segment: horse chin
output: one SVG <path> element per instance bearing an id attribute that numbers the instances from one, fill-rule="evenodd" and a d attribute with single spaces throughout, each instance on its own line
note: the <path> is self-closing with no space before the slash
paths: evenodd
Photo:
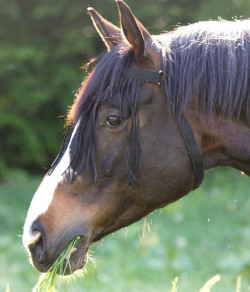
<path id="1" fill-rule="evenodd" d="M 86 246 L 85 238 L 81 237 L 73 248 L 68 256 L 69 257 L 69 261 L 65 260 L 63 269 L 64 273 L 62 274 L 67 275 L 69 275 L 80 269 L 81 269 L 87 264 L 88 256 L 88 249 L 89 249 L 88 245 Z M 57 274 L 60 274 L 60 272 L 58 269 Z"/>
<path id="2" fill-rule="evenodd" d="M 88 258 L 88 249 L 78 249 L 74 251 L 70 257 L 70 262 L 69 260 L 68 264 L 64 263 L 63 271 L 64 271 L 63 275 L 69 275 L 73 273 L 78 270 L 82 269 L 87 264 Z M 57 274 L 60 274 L 60 271 L 57 271 Z"/>

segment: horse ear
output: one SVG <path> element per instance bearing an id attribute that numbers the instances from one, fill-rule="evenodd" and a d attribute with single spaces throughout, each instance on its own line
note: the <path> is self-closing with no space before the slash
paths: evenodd
<path id="1" fill-rule="evenodd" d="M 137 19 L 133 14 L 131 10 L 126 3 L 121 0 L 116 0 L 119 9 L 121 26 L 123 33 L 127 40 L 133 48 L 137 56 L 141 58 L 142 57 L 146 57 L 147 53 L 147 49 L 148 45 L 152 43 L 152 39 L 150 34 L 146 29 Z"/>
<path id="2" fill-rule="evenodd" d="M 93 23 L 98 33 L 104 42 L 109 52 L 114 46 L 115 46 L 122 41 L 122 34 L 120 29 L 111 23 L 106 20 L 98 13 L 92 8 L 90 7 L 87 9 L 91 17 Z"/>

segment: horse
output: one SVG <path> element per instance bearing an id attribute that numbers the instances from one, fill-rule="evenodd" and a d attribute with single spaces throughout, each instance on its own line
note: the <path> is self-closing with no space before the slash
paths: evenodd
<path id="1" fill-rule="evenodd" d="M 201 184 L 206 170 L 219 166 L 231 166 L 250 176 L 250 170 L 250 20 L 219 21 L 206 21 L 179 27 L 172 31 L 158 35 L 151 35 L 141 22 L 136 18 L 127 4 L 121 0 L 116 0 L 120 17 L 120 28 L 109 22 L 92 8 L 88 8 L 88 12 L 97 31 L 107 48 L 107 52 L 93 61 L 93 68 L 81 86 L 67 116 L 67 131 L 58 156 L 38 188 L 31 202 L 24 225 L 23 243 L 30 255 L 34 267 L 41 272 L 47 272 L 61 252 L 73 238 L 79 238 L 70 256 L 71 269 L 65 272 L 70 273 L 85 266 L 89 247 L 103 237 L 140 219 L 156 209 L 164 207 L 186 195 Z"/>

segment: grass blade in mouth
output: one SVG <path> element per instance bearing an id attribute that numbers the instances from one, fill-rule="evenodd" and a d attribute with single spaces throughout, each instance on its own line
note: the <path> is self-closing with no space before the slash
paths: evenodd
<path id="1" fill-rule="evenodd" d="M 61 277 L 65 274 L 66 269 L 69 268 L 71 271 L 70 261 L 70 257 L 72 253 L 76 250 L 75 246 L 76 242 L 80 239 L 80 236 L 78 236 L 68 243 L 68 244 L 48 271 L 47 273 L 41 275 L 37 284 L 33 291 L 34 292 L 56 292 L 55 285 L 55 283 L 57 274 L 58 272 Z M 64 264 L 65 261 L 65 266 Z"/>

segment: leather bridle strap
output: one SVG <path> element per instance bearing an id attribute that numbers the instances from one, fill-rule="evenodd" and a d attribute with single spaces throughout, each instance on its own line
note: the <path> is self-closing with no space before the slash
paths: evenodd
<path id="1" fill-rule="evenodd" d="M 201 153 L 199 147 L 197 143 L 190 125 L 184 115 L 179 116 L 175 117 L 179 128 L 181 132 L 185 142 L 188 152 L 189 152 L 193 168 L 195 175 L 195 180 L 192 190 L 197 189 L 201 184 L 203 180 L 204 176 L 204 165 Z M 162 86 L 162 81 L 164 81 L 165 77 L 161 71 L 154 70 L 150 70 L 135 68 L 128 68 L 126 75 L 127 78 L 131 78 L 156 83 Z"/>
<path id="2" fill-rule="evenodd" d="M 176 120 L 183 137 L 191 159 L 193 168 L 195 175 L 195 180 L 192 190 L 197 189 L 201 184 L 204 178 L 204 165 L 201 153 L 198 145 L 195 138 L 191 127 L 184 115 L 182 115 L 179 119 L 177 116 Z"/>
<path id="3" fill-rule="evenodd" d="M 142 80 L 155 83 L 159 83 L 160 84 L 163 79 L 163 73 L 162 71 L 150 70 L 135 68 L 128 68 L 127 71 L 126 77 L 134 79 Z"/>

